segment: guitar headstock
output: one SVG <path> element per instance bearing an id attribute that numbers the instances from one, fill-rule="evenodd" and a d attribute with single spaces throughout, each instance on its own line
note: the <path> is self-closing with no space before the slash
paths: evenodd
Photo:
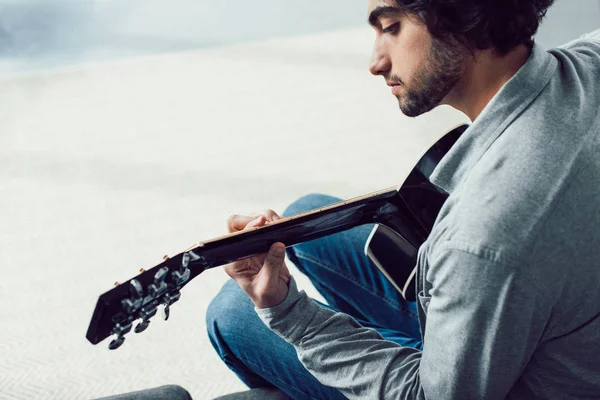
<path id="1" fill-rule="evenodd" d="M 96 305 L 86 336 L 93 345 L 112 335 L 116 335 L 115 339 L 110 342 L 109 349 L 113 350 L 119 348 L 125 340 L 125 335 L 133 329 L 135 333 L 142 333 L 149 325 L 152 319 L 162 307 L 164 320 L 168 319 L 171 305 L 179 300 L 181 295 L 180 289 L 203 270 L 203 258 L 197 255 L 192 249 L 171 258 L 165 256 L 164 262 L 147 271 L 142 269 L 139 275 L 122 284 L 115 284 L 114 288 L 100 296 Z"/>

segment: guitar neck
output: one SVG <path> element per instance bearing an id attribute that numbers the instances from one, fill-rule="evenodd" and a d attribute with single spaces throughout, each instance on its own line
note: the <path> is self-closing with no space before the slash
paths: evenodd
<path id="1" fill-rule="evenodd" d="M 114 333 L 118 333 L 115 329 L 127 331 L 130 327 L 130 317 L 123 313 L 122 299 L 129 299 L 133 302 L 138 301 L 142 311 L 148 309 L 155 313 L 157 301 L 165 296 L 164 291 L 141 298 L 132 291 L 132 281 L 141 288 L 160 287 L 164 286 L 166 291 L 178 295 L 179 291 L 193 279 L 207 269 L 218 267 L 240 259 L 267 252 L 274 242 L 283 242 L 287 247 L 364 224 L 379 222 L 385 223 L 387 216 L 402 214 L 394 204 L 400 199 L 398 189 L 394 187 L 330 205 L 319 209 L 281 219 L 268 225 L 226 235 L 209 241 L 197 243 L 184 252 L 170 258 L 130 280 L 121 284 L 100 296 L 89 327 L 87 337 L 90 342 L 95 344 Z M 178 270 L 187 277 L 176 283 L 165 283 L 166 274 L 176 274 Z M 185 255 L 186 259 L 186 270 L 180 270 Z M 130 311 L 137 313 L 141 311 Z"/>
<path id="2" fill-rule="evenodd" d="M 397 209 L 390 203 L 398 194 L 397 187 L 393 187 L 352 199 L 332 204 L 324 207 L 281 219 L 263 226 L 230 234 L 208 241 L 197 243 L 185 251 L 191 255 L 190 269 L 193 277 L 207 269 L 221 266 L 240 259 L 266 253 L 274 242 L 283 242 L 287 247 L 349 229 L 356 226 L 377 222 L 385 216 Z"/>

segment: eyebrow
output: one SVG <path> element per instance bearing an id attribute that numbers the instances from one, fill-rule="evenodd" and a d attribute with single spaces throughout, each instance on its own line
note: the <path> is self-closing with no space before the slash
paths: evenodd
<path id="1" fill-rule="evenodd" d="M 378 18 L 382 17 L 397 16 L 404 13 L 404 12 L 401 8 L 389 6 L 382 6 L 376 8 L 372 10 L 368 18 L 369 24 L 374 27 L 378 27 L 381 25 Z"/>

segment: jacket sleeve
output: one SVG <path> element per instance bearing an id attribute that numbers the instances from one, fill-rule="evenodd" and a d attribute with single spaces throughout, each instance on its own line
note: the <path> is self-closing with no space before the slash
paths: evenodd
<path id="1" fill-rule="evenodd" d="M 592 40 L 598 42 L 600 42 L 600 28 L 590 32 L 583 35 L 582 35 L 581 39 Z"/>
<path id="2" fill-rule="evenodd" d="M 295 347 L 301 362 L 323 384 L 337 388 L 350 399 L 504 399 L 522 372 L 534 351 L 543 330 L 550 304 L 545 304 L 544 288 L 536 288 L 526 268 L 502 263 L 463 251 L 450 249 L 442 252 L 430 270 L 434 270 L 431 297 L 420 296 L 419 300 L 427 315 L 423 352 L 385 340 L 374 330 L 362 327 L 350 316 L 323 308 L 297 289 L 295 281 L 291 281 L 288 295 L 284 302 L 273 308 L 255 310 L 266 325 Z"/>
<path id="3" fill-rule="evenodd" d="M 562 45 L 557 47 L 568 49 L 575 49 L 579 47 L 583 44 L 589 44 L 593 45 L 593 48 L 597 50 L 600 44 L 600 28 L 582 35 L 581 36 Z"/>

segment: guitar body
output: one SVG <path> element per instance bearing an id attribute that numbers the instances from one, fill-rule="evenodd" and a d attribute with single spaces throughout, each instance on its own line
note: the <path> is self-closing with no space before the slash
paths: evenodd
<path id="1" fill-rule="evenodd" d="M 402 230 L 423 231 L 428 236 L 440 210 L 448 195 L 429 181 L 429 177 L 439 162 L 468 126 L 462 125 L 449 132 L 431 147 L 411 172 L 399 190 L 401 196 L 405 201 L 414 219 L 409 226 L 400 226 L 397 220 L 386 225 L 380 224 L 375 226 L 366 243 L 364 252 L 401 294 L 408 301 L 416 301 L 415 279 L 416 275 L 416 262 L 418 250 L 425 240 L 421 235 L 417 242 L 407 240 L 408 235 Z"/>
<path id="2" fill-rule="evenodd" d="M 110 350 L 120 347 L 131 330 L 140 333 L 147 328 L 161 306 L 164 312 L 164 319 L 168 318 L 171 305 L 180 300 L 182 288 L 205 270 L 225 265 L 237 260 L 266 253 L 274 242 L 284 242 L 287 247 L 366 224 L 377 224 L 364 248 L 367 255 L 409 301 L 415 301 L 415 268 L 418 249 L 427 238 L 447 195 L 430 183 L 429 178 L 434 168 L 466 128 L 463 124 L 438 140 L 421 158 L 400 187 L 390 188 L 275 221 L 267 225 L 231 234 L 205 242 L 197 243 L 183 252 L 171 258 L 102 294 L 97 301 L 86 336 L 93 345 L 112 335 L 117 335 L 109 344 Z"/>
<path id="3" fill-rule="evenodd" d="M 392 229 L 382 225 L 376 225 L 367 241 L 365 248 L 365 253 L 370 259 L 402 295 L 407 301 L 414 301 L 416 267 L 415 261 L 417 257 L 418 248 L 416 248 Z"/>

